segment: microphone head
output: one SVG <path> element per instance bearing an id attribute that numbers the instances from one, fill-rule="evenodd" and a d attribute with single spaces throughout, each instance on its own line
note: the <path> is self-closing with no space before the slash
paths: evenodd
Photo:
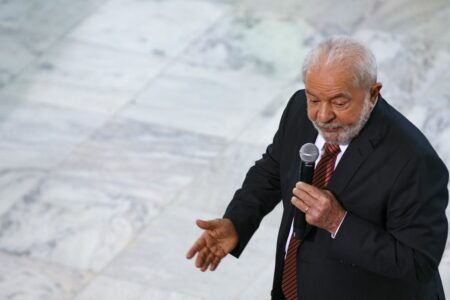
<path id="1" fill-rule="evenodd" d="M 315 162 L 319 156 L 319 150 L 315 145 L 315 144 L 310 143 L 306 143 L 301 147 L 299 152 L 301 161 L 303 161 L 309 163 Z"/>

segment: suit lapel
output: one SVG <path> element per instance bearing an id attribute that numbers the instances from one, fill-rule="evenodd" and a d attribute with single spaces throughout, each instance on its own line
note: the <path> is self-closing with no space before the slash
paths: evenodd
<path id="1" fill-rule="evenodd" d="M 381 127 L 382 121 L 382 110 L 384 110 L 385 104 L 384 100 L 380 97 L 373 111 L 369 120 L 366 125 L 357 137 L 353 139 L 344 154 L 335 170 L 331 179 L 328 185 L 328 189 L 336 194 L 341 194 L 361 165 L 369 156 L 382 138 L 382 131 Z"/>
<path id="2" fill-rule="evenodd" d="M 352 142 L 347 149 L 340 161 L 331 178 L 327 188 L 337 194 L 340 194 L 345 188 L 353 176 L 360 166 L 367 158 L 373 150 L 373 146 L 368 139 L 359 139 Z"/>

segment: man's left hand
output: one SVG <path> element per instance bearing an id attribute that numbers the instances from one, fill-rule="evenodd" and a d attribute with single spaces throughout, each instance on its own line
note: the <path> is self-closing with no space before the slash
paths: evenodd
<path id="1" fill-rule="evenodd" d="M 305 213 L 306 222 L 312 225 L 329 231 L 331 234 L 335 234 L 344 217 L 346 212 L 345 210 L 336 199 L 332 193 L 327 190 L 320 189 L 312 185 L 302 182 L 298 182 L 293 190 L 293 196 L 291 200 L 292 204 Z"/>

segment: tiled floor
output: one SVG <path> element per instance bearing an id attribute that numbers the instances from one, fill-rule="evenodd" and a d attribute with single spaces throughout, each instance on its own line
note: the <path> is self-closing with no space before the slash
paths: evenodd
<path id="1" fill-rule="evenodd" d="M 216 273 L 200 273 L 183 256 L 199 232 L 194 225 L 195 218 L 218 218 L 251 164 L 258 158 L 275 131 L 283 108 L 292 93 L 303 86 L 299 75 L 303 57 L 313 44 L 331 34 L 350 34 L 366 42 L 374 51 L 378 59 L 384 96 L 423 130 L 448 166 L 450 162 L 450 33 L 450 3 L 446 0 L 321 1 L 319 6 L 316 1 L 222 0 L 43 0 L 0 1 L 0 299 L 110 300 L 173 299 L 268 299 L 272 278 L 275 242 L 280 213 L 279 207 L 267 218 L 240 259 L 227 258 Z M 449 245 L 440 266 L 446 292 L 450 296 L 450 249 Z"/>

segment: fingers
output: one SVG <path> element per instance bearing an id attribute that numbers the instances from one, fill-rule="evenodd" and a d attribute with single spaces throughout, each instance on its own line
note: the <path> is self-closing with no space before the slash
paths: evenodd
<path id="1" fill-rule="evenodd" d="M 186 258 L 190 259 L 196 256 L 195 262 L 195 266 L 203 272 L 209 268 L 212 272 L 217 268 L 223 257 L 224 257 L 234 248 L 238 241 L 237 233 L 235 232 L 232 222 L 226 219 L 217 219 L 209 221 L 201 220 L 196 221 L 197 226 L 204 230 L 205 230 L 199 239 L 198 239 L 187 253 Z"/>
<path id="2" fill-rule="evenodd" d="M 203 262 L 202 266 L 200 268 L 201 271 L 204 272 L 206 271 L 212 262 L 215 258 L 214 254 L 210 252 L 209 252 L 206 257 L 206 258 Z"/>
<path id="3" fill-rule="evenodd" d="M 305 207 L 309 207 L 317 205 L 317 198 L 311 195 L 305 191 L 296 187 L 293 190 L 293 194 L 295 199 L 299 200 L 307 206 Z M 299 209 L 302 209 L 300 206 Z M 295 206 L 294 202 L 293 203 Z"/>
<path id="4" fill-rule="evenodd" d="M 296 197 L 292 197 L 291 202 L 292 204 L 304 213 L 308 213 L 307 212 L 309 209 L 309 207 L 301 200 Z"/>
<path id="5" fill-rule="evenodd" d="M 295 188 L 294 187 L 294 192 L 302 191 L 310 196 L 310 199 L 316 199 L 323 198 L 324 194 L 323 193 L 324 190 L 318 188 L 312 185 L 302 182 L 297 182 Z"/>
<path id="6" fill-rule="evenodd" d="M 209 252 L 207 248 L 205 248 L 198 252 L 197 257 L 195 262 L 195 266 L 198 268 L 202 268 L 208 256 Z"/>
<path id="7" fill-rule="evenodd" d="M 196 220 L 196 223 L 199 228 L 206 230 L 212 230 L 216 228 L 217 226 L 218 221 L 217 220 L 213 220 L 205 221 L 207 220 L 202 220 L 198 219 L 200 220 Z"/>
<path id="8" fill-rule="evenodd" d="M 224 251 L 217 245 L 213 243 L 212 239 L 207 235 L 209 234 L 205 232 L 194 244 L 188 252 L 186 256 L 189 259 L 193 258 L 197 254 L 195 262 L 195 266 L 203 272 L 210 268 L 210 270 L 215 270 L 220 262 L 221 258 L 225 255 Z"/>
<path id="9" fill-rule="evenodd" d="M 297 182 L 297 183 L 293 190 L 293 194 L 304 202 L 309 207 L 317 205 L 321 203 L 327 202 L 330 195 L 332 195 L 329 191 L 320 189 L 314 186 L 301 182 Z"/>
<path id="10" fill-rule="evenodd" d="M 203 234 L 199 239 L 198 238 L 192 247 L 191 247 L 186 256 L 187 259 L 191 259 L 195 254 L 207 246 L 207 243 L 205 238 Z"/>
<path id="11" fill-rule="evenodd" d="M 202 249 L 208 246 L 207 243 L 207 237 L 205 232 L 194 244 L 187 253 L 186 256 L 187 259 L 190 259 L 195 256 L 195 254 L 201 250 Z M 197 220 L 196 222 L 197 226 L 205 230 L 210 230 L 216 227 L 217 221 L 215 220 L 208 221 L 202 220 Z"/>
<path id="12" fill-rule="evenodd" d="M 196 259 L 195 266 L 201 270 L 203 272 L 205 272 L 209 267 L 212 272 L 216 269 L 219 264 L 222 258 L 217 256 L 207 248 L 205 248 L 200 251 L 199 252 Z"/>
<path id="13" fill-rule="evenodd" d="M 217 257 L 212 261 L 212 262 L 210 266 L 210 271 L 215 271 L 220 263 L 221 261 L 221 259 Z"/>

